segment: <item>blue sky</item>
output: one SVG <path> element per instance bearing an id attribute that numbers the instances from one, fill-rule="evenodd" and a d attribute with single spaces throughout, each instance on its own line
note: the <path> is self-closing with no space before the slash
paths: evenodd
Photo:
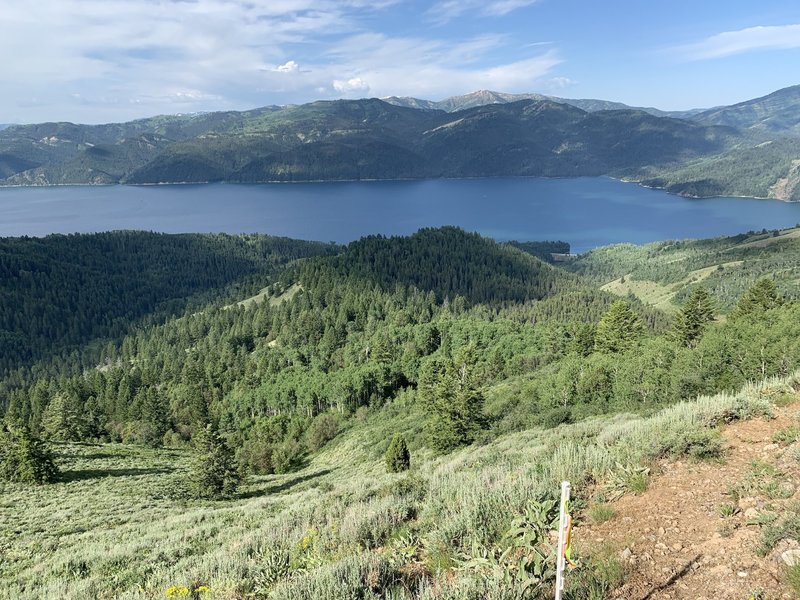
<path id="1" fill-rule="evenodd" d="M 520 93 L 532 91 L 572 98 L 599 98 L 672 110 L 728 104 L 758 96 L 800 82 L 800 1 L 735 1 L 562 0 L 68 0 L 2 0 L 0 123 L 63 120 L 91 123 L 117 121 L 158 114 L 233 109 L 325 99 L 406 95 L 436 100 L 481 89 Z"/>

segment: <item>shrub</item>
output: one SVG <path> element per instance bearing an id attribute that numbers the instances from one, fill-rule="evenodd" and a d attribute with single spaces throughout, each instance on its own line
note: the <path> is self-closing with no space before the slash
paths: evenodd
<path id="1" fill-rule="evenodd" d="M 616 513 L 613 507 L 607 504 L 602 503 L 600 504 L 596 504 L 589 509 L 589 515 L 592 521 L 597 524 L 611 520 L 615 517 Z"/>
<path id="2" fill-rule="evenodd" d="M 240 477 L 233 453 L 216 430 L 210 424 L 198 432 L 195 439 L 195 456 L 188 485 L 191 495 L 196 498 L 215 499 L 229 498 L 235 493 L 240 483 Z"/>
<path id="3" fill-rule="evenodd" d="M 541 423 L 542 427 L 549 429 L 554 428 L 562 424 L 570 423 L 572 419 L 571 410 L 565 407 L 556 407 L 540 415 L 539 419 Z"/>
<path id="4" fill-rule="evenodd" d="M 657 455 L 674 457 L 687 456 L 700 460 L 707 460 L 721 457 L 724 450 L 720 433 L 716 430 L 692 428 L 675 432 L 670 436 L 663 440 L 661 450 Z"/>
<path id="5" fill-rule="evenodd" d="M 323 447 L 339 433 L 340 425 L 338 418 L 329 412 L 316 417 L 309 428 L 306 438 L 307 447 L 310 451 L 315 452 Z"/>
<path id="6" fill-rule="evenodd" d="M 42 441 L 31 434 L 26 427 L 12 428 L 0 435 L 0 478 L 9 481 L 28 483 L 42 484 L 54 481 L 58 474 L 58 469 L 55 464 L 52 454 Z"/>
<path id="7" fill-rule="evenodd" d="M 302 465 L 303 453 L 303 448 L 297 441 L 288 437 L 285 441 L 275 448 L 272 454 L 272 466 L 276 474 L 283 474 L 291 472 L 297 469 Z"/>
<path id="8" fill-rule="evenodd" d="M 410 454 L 404 437 L 398 434 L 395 434 L 385 454 L 385 459 L 387 471 L 392 473 L 396 473 L 408 470 L 410 467 Z"/>

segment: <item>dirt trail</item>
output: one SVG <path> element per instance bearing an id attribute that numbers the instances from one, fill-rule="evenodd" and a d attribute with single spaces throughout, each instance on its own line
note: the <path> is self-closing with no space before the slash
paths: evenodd
<path id="1" fill-rule="evenodd" d="M 782 580 L 779 559 L 782 551 L 799 546 L 795 541 L 782 541 L 764 558 L 756 553 L 761 539 L 761 526 L 748 523 L 764 510 L 780 510 L 799 500 L 800 463 L 795 452 L 798 442 L 791 445 L 774 443 L 773 435 L 798 424 L 799 404 L 777 409 L 774 419 L 745 421 L 728 426 L 723 433 L 726 445 L 725 458 L 720 462 L 664 462 L 659 464 L 646 492 L 638 496 L 627 495 L 614 502 L 615 517 L 603 524 L 576 526 L 574 536 L 578 547 L 611 546 L 619 553 L 627 568 L 626 584 L 611 597 L 629 600 L 720 600 L 724 599 L 763 600 L 797 598 Z M 739 494 L 731 495 L 730 490 L 738 490 Z"/>

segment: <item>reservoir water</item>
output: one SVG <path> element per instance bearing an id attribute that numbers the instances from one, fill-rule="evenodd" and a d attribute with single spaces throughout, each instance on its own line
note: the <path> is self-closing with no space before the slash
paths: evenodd
<path id="1" fill-rule="evenodd" d="M 737 198 L 687 199 L 606 178 L 549 179 L 523 178 L 236 185 L 226 184 L 151 186 L 0 188 L 0 236 L 41 236 L 52 233 L 92 232 L 119 229 L 137 229 L 172 233 L 185 232 L 258 233 L 345 243 L 370 234 L 409 234 L 423 227 L 455 225 L 501 240 L 563 240 L 571 243 L 573 252 L 582 252 L 598 246 L 621 242 L 642 243 L 665 239 L 704 238 L 756 230 L 788 227 L 800 223 L 800 203 Z"/>

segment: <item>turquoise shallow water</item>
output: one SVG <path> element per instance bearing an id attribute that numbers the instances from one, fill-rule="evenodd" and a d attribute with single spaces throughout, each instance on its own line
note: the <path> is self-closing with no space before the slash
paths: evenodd
<path id="1" fill-rule="evenodd" d="M 524 178 L 237 185 L 223 184 L 199 185 L 22 188 L 0 188 L 0 236 L 40 236 L 52 233 L 91 232 L 118 229 L 139 229 L 166 232 L 255 232 L 326 241 L 347 242 L 369 234 L 409 234 L 422 227 L 455 225 L 502 240 L 530 240 L 559 239 L 571 242 L 574 253 L 617 242 L 643 243 L 662 239 L 697 238 L 792 226 L 800 222 L 800 204 L 740 198 L 687 199 L 605 178 L 546 179 Z"/>

